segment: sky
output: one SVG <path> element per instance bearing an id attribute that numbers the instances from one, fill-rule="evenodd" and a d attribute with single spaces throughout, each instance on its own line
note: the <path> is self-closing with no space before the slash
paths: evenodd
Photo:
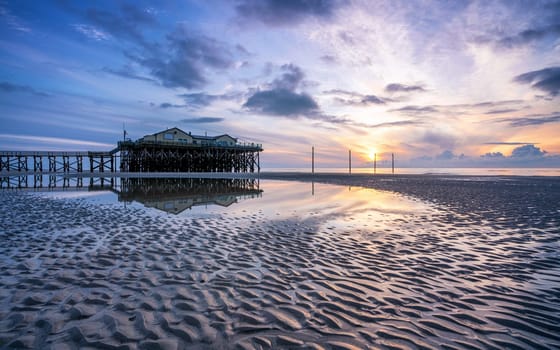
<path id="1" fill-rule="evenodd" d="M 348 150 L 352 150 L 353 167 L 370 166 L 375 153 L 379 166 L 388 165 L 393 152 L 398 167 L 560 167 L 560 1 L 423 1 L 315 0 L 69 1 L 0 0 L 0 150 L 111 150 L 123 136 L 123 127 L 132 140 L 172 127 L 201 135 L 231 134 L 242 142 L 263 143 L 262 168 L 309 166 L 312 145 L 315 149 L 316 167 L 347 167 Z"/>

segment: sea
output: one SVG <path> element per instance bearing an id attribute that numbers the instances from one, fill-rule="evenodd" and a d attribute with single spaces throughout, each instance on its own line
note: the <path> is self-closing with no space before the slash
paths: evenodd
<path id="1" fill-rule="evenodd" d="M 560 176 L 560 168 L 394 168 L 394 174 L 425 174 L 473 176 L 490 176 L 494 175 L 499 176 Z M 311 167 L 304 168 L 262 168 L 261 171 L 266 172 L 297 172 L 306 173 L 311 172 Z M 349 168 L 320 168 L 316 167 L 314 172 L 321 173 L 349 173 Z M 366 168 L 351 168 L 352 173 L 360 174 L 375 173 L 374 169 L 370 167 Z M 378 174 L 392 174 L 392 168 L 378 168 L 375 171 Z"/>

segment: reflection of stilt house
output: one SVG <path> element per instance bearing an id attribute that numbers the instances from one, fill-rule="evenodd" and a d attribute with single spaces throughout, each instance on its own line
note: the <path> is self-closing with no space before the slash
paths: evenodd
<path id="1" fill-rule="evenodd" d="M 135 141 L 123 141 L 118 143 L 121 159 L 120 167 L 121 171 L 134 172 L 251 172 L 260 171 L 259 153 L 263 150 L 262 145 L 253 143 L 239 143 L 238 140 L 226 134 L 217 136 L 200 136 L 185 132 L 178 128 L 172 128 L 157 133 L 145 136 Z"/>
<path id="2" fill-rule="evenodd" d="M 235 203 L 240 199 L 246 199 L 260 197 L 262 192 L 259 188 L 259 182 L 254 179 L 210 179 L 178 178 L 122 178 L 121 183 L 121 188 L 118 194 L 119 201 L 129 202 L 134 201 L 139 202 L 149 207 L 175 214 L 196 206 L 209 205 L 216 205 L 227 207 Z"/>

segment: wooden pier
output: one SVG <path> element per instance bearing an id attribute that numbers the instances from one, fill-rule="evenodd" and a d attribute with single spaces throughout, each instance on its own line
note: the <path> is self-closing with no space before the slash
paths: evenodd
<path id="1" fill-rule="evenodd" d="M 0 153 L 0 172 L 28 172 L 41 173 L 45 172 L 52 173 L 67 173 L 74 172 L 81 173 L 85 171 L 94 172 L 114 172 L 116 164 L 116 154 L 118 149 L 108 152 L 66 152 L 2 151 Z M 89 165 L 89 168 L 85 168 L 84 164 Z"/>
<path id="2" fill-rule="evenodd" d="M 253 143 L 241 143 L 236 139 L 228 135 L 210 136 L 198 136 L 187 133 L 177 128 L 172 128 L 157 133 L 145 136 L 135 141 L 125 140 L 118 142 L 116 149 L 106 152 L 66 152 L 0 151 L 0 172 L 37 173 L 95 173 L 114 172 L 118 170 L 122 172 L 233 172 L 237 173 L 254 172 L 260 172 L 260 162 L 259 153 L 263 151 L 262 145 Z"/>

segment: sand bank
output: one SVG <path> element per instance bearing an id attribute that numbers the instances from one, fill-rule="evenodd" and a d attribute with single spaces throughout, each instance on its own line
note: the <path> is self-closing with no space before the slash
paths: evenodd
<path id="1" fill-rule="evenodd" d="M 75 348 L 297 349 L 438 348 L 452 349 L 517 348 L 560 348 L 560 282 L 558 180 L 537 178 L 377 177 L 360 176 L 283 174 L 282 179 L 317 181 L 389 190 L 423 200 L 422 208 L 409 211 L 377 211 L 373 198 L 381 198 L 371 191 L 371 209 L 347 205 L 340 197 L 322 198 L 322 207 L 293 208 L 293 214 L 276 216 L 264 209 L 237 209 L 210 217 L 160 214 L 140 207 L 97 203 L 81 198 L 63 198 L 13 191 L 0 193 L 0 347 Z M 266 180 L 262 186 L 266 198 Z"/>

